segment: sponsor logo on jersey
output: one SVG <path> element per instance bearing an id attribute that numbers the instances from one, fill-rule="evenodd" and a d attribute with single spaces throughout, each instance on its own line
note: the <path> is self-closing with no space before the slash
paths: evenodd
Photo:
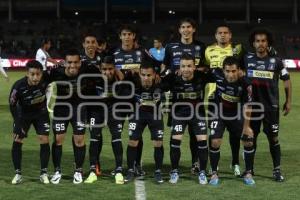
<path id="1" fill-rule="evenodd" d="M 239 102 L 240 101 L 240 97 L 238 97 L 230 95 L 223 93 L 221 95 L 222 99 L 223 99 L 230 102 Z"/>
<path id="2" fill-rule="evenodd" d="M 249 76 L 247 77 L 260 78 L 269 79 L 273 79 L 274 73 L 275 72 L 266 71 L 252 70 L 248 70 L 247 75 Z"/>
<path id="3" fill-rule="evenodd" d="M 255 67 L 257 65 L 254 63 L 248 63 L 248 67 Z"/>
<path id="4" fill-rule="evenodd" d="M 265 70 L 266 69 L 265 65 L 260 65 L 256 67 L 257 69 L 261 70 Z"/>
<path id="5" fill-rule="evenodd" d="M 116 58 L 118 59 L 115 59 L 115 63 L 122 62 L 123 62 L 124 59 L 120 58 Z"/>
<path id="6" fill-rule="evenodd" d="M 181 56 L 182 54 L 182 52 L 173 52 L 173 56 L 175 57 L 176 56 Z"/>

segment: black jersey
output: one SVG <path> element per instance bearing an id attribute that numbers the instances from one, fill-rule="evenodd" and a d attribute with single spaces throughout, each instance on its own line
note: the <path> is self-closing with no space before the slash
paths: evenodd
<path id="1" fill-rule="evenodd" d="M 246 69 L 246 75 L 251 81 L 253 88 L 253 101 L 258 102 L 263 104 L 266 111 L 269 111 L 279 109 L 279 95 L 278 82 L 279 78 L 282 80 L 289 80 L 289 73 L 283 65 L 282 60 L 276 57 L 272 57 L 268 56 L 261 58 L 257 57 L 256 54 L 248 53 L 244 58 L 244 65 Z"/>
<path id="2" fill-rule="evenodd" d="M 252 101 L 252 86 L 250 81 L 247 77 L 243 77 L 241 78 L 237 81 L 233 83 L 230 83 L 226 80 L 222 69 L 218 68 L 214 68 L 208 73 L 211 73 L 215 80 L 216 84 L 216 92 L 215 96 L 214 101 L 217 105 L 220 112 L 222 109 L 222 114 L 229 115 L 236 115 L 240 110 L 241 112 L 242 106 L 246 103 L 251 103 Z"/>
<path id="3" fill-rule="evenodd" d="M 42 79 L 38 85 L 34 86 L 30 86 L 28 83 L 28 79 L 29 78 L 25 77 L 21 79 L 17 81 L 16 81 L 11 90 L 9 98 L 9 103 L 11 112 L 14 118 L 22 116 L 23 117 L 30 116 L 43 112 L 47 112 L 46 99 L 46 94 L 45 96 L 47 86 L 49 82 L 46 79 L 42 78 Z"/>
<path id="4" fill-rule="evenodd" d="M 131 70 L 135 69 L 133 70 L 139 69 L 141 64 L 144 62 L 148 62 L 154 65 L 156 71 L 159 65 L 157 61 L 156 61 L 149 55 L 145 49 L 141 48 L 137 48 L 127 51 L 126 51 L 121 48 L 118 48 L 113 52 L 115 64 L 116 69 L 123 70 L 121 71 Z"/>
<path id="5" fill-rule="evenodd" d="M 200 106 L 198 107 L 200 112 L 204 113 L 204 104 L 203 104 L 205 93 L 205 88 L 206 84 L 213 81 L 213 77 L 211 75 L 201 72 L 196 72 L 194 73 L 194 77 L 192 80 L 186 81 L 182 79 L 182 76 L 179 76 L 172 73 L 165 76 L 162 80 L 161 88 L 165 91 L 170 91 L 172 95 L 171 96 L 172 102 L 175 103 L 179 102 L 184 103 L 190 103 L 195 107 L 199 104 Z M 184 112 L 187 110 L 191 110 L 189 106 L 181 105 L 183 106 L 176 106 L 176 107 L 175 111 Z"/>
<path id="6" fill-rule="evenodd" d="M 197 67 L 202 66 L 204 65 L 205 55 L 205 48 L 206 48 L 204 43 L 196 41 L 192 42 L 194 43 L 188 44 L 184 44 L 181 42 L 171 43 L 166 45 L 165 52 L 165 56 L 163 62 L 164 65 L 173 72 L 174 72 L 179 69 L 180 65 L 180 59 L 183 53 L 187 53 L 190 54 L 195 57 L 195 64 Z"/>
<path id="7" fill-rule="evenodd" d="M 79 94 L 78 93 L 78 89 L 77 89 L 79 86 L 80 91 L 84 91 L 87 87 L 83 84 L 79 84 L 78 82 L 78 78 L 81 73 L 80 72 L 77 76 L 71 77 L 66 75 L 65 71 L 65 67 L 60 67 L 53 69 L 48 72 L 48 78 L 50 82 L 56 82 L 56 89 L 57 87 L 56 96 L 56 102 L 65 102 L 70 103 L 76 105 L 81 103 L 82 101 Z"/>
<path id="8" fill-rule="evenodd" d="M 104 54 L 102 54 L 96 53 L 94 57 L 95 58 L 91 58 L 86 55 L 87 54 L 82 54 L 80 57 L 82 64 L 83 62 L 86 67 L 95 67 L 99 68 L 101 64 L 103 59 L 104 59 Z"/>
<path id="9" fill-rule="evenodd" d="M 153 114 L 153 109 L 158 109 L 160 103 L 162 91 L 159 84 L 155 84 L 154 81 L 152 87 L 148 88 L 143 87 L 141 83 L 141 79 L 140 79 L 139 75 L 135 75 L 137 76 L 128 77 L 127 80 L 132 81 L 135 87 L 134 88 L 134 94 L 133 103 L 135 103 L 141 111 L 152 112 Z"/>

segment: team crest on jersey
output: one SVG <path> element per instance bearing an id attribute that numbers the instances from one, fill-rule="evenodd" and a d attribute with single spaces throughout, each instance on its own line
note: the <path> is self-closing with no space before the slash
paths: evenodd
<path id="1" fill-rule="evenodd" d="M 139 56 L 141 56 L 141 51 L 136 51 L 136 55 Z"/>
<path id="2" fill-rule="evenodd" d="M 275 58 L 270 58 L 270 61 L 269 62 L 273 64 L 277 63 L 276 62 Z"/>
<path id="3" fill-rule="evenodd" d="M 198 44 L 196 47 L 195 45 L 195 50 L 198 51 L 200 51 L 201 48 Z"/>

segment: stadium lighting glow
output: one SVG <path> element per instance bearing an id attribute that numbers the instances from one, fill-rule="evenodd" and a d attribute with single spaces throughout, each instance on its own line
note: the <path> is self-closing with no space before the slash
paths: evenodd
<path id="1" fill-rule="evenodd" d="M 76 15 L 78 15 L 80 13 L 76 11 L 75 14 Z"/>

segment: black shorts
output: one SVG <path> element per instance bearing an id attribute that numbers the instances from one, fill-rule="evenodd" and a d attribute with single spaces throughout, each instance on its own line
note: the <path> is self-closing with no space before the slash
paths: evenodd
<path id="1" fill-rule="evenodd" d="M 223 138 L 223 135 L 225 131 L 225 127 L 228 130 L 229 134 L 234 135 L 232 136 L 240 138 L 242 134 L 243 128 L 243 120 L 223 120 L 220 118 L 212 120 L 209 121 L 209 126 L 210 132 L 209 130 L 209 135 L 211 139 L 219 139 Z"/>
<path id="2" fill-rule="evenodd" d="M 164 125 L 162 117 L 162 115 L 160 119 L 154 119 L 154 117 L 153 113 L 149 112 L 141 112 L 140 110 L 139 114 L 140 116 L 137 120 L 135 116 L 134 115 L 133 119 L 129 120 L 129 139 L 132 140 L 138 140 L 141 138 L 143 133 L 146 126 L 148 126 L 149 129 L 151 134 L 151 140 L 160 141 L 164 140 L 163 139 L 164 129 Z"/>
<path id="3" fill-rule="evenodd" d="M 50 125 L 50 121 L 49 117 L 48 112 L 43 112 L 43 113 L 31 115 L 32 116 L 22 116 L 21 115 L 20 120 L 14 122 L 13 127 L 13 132 L 19 136 L 19 138 L 23 138 L 27 137 L 28 131 L 32 123 L 38 135 L 44 135 L 48 136 L 49 134 Z"/>
<path id="4" fill-rule="evenodd" d="M 207 135 L 207 130 L 205 117 L 201 116 L 198 118 L 197 116 L 193 116 L 192 119 L 187 120 L 187 119 L 182 120 L 173 118 L 172 120 L 171 133 L 172 135 L 176 135 L 183 134 L 188 124 L 189 127 L 189 130 L 196 135 Z M 176 116 L 184 117 L 186 115 L 184 114 L 176 113 Z"/>
<path id="5" fill-rule="evenodd" d="M 252 112 L 250 125 L 255 135 L 259 134 L 260 132 L 260 128 L 262 123 L 263 125 L 263 131 L 267 136 L 276 137 L 278 136 L 279 128 L 279 109 L 271 111 L 266 111 L 262 113 L 253 113 Z M 262 115 L 262 114 L 264 115 L 263 118 L 259 120 L 253 119 L 254 117 L 256 118 Z"/>
<path id="6" fill-rule="evenodd" d="M 63 134 L 67 132 L 67 128 L 69 124 L 70 123 L 71 123 L 73 130 L 73 134 L 76 135 L 84 135 L 85 133 L 86 109 L 83 105 L 80 109 L 78 105 L 72 105 L 71 110 L 69 107 L 65 106 L 55 106 L 53 115 L 52 126 L 54 134 Z"/>

